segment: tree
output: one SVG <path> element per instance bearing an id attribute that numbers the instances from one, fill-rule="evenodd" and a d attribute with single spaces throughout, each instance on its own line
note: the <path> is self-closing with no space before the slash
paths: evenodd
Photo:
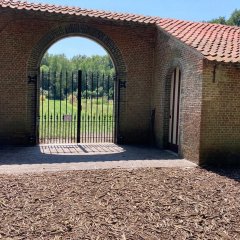
<path id="1" fill-rule="evenodd" d="M 240 26 L 240 10 L 238 10 L 236 9 L 231 15 L 227 22 L 228 25 L 231 25 Z"/>
<path id="2" fill-rule="evenodd" d="M 239 26 L 240 26 L 240 10 L 236 9 L 235 9 L 233 13 L 231 14 L 230 18 L 226 20 L 226 18 L 222 16 L 211 20 L 207 22 L 212 23 L 214 23 L 226 25 Z"/>
<path id="3" fill-rule="evenodd" d="M 77 92 L 77 70 L 83 70 L 83 76 L 88 75 L 88 80 L 86 85 L 83 78 L 82 92 L 83 96 L 91 97 L 95 98 L 98 94 L 99 97 L 105 96 L 109 96 L 111 100 L 113 96 L 113 80 L 108 83 L 108 87 L 103 82 L 103 75 L 112 77 L 115 72 L 114 66 L 111 59 L 108 55 L 104 56 L 95 55 L 90 57 L 83 55 L 79 55 L 72 57 L 74 58 L 69 59 L 63 54 L 57 54 L 57 55 L 46 53 L 43 58 L 41 64 L 42 80 L 41 84 L 42 92 L 46 98 L 60 100 L 66 99 L 69 94 L 74 94 L 74 92 Z M 98 84 L 94 83 L 92 87 L 91 83 L 91 79 L 93 73 L 96 78 L 96 74 L 98 77 Z M 70 80 L 69 84 L 67 85 L 67 79 Z M 88 91 L 86 91 L 86 86 L 88 86 Z M 63 90 L 67 88 L 67 90 Z"/>
<path id="4" fill-rule="evenodd" d="M 213 23 L 226 25 L 227 23 L 226 19 L 224 18 L 226 17 L 218 17 L 220 18 L 213 19 L 210 21 L 209 22 L 209 23 Z"/>
<path id="5" fill-rule="evenodd" d="M 99 74 L 112 75 L 115 73 L 114 67 L 111 59 L 108 55 L 102 56 L 96 55 L 89 57 L 88 57 L 84 55 L 77 55 L 70 59 L 67 58 L 65 54 L 59 54 L 55 55 L 47 53 L 46 53 L 43 58 L 41 64 L 41 70 L 44 71 L 50 70 L 52 72 L 62 72 L 60 71 L 66 72 L 66 71 L 70 72 L 74 71 L 81 70 L 86 73 L 94 72 L 98 72 Z"/>

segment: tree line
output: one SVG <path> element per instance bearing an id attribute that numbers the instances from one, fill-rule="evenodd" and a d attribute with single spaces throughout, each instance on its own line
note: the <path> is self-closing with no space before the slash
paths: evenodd
<path id="1" fill-rule="evenodd" d="M 235 9 L 231 15 L 227 20 L 226 17 L 222 16 L 219 17 L 211 20 L 207 22 L 212 23 L 221 24 L 225 25 L 236 26 L 240 26 L 240 10 L 236 9 Z"/>
<path id="2" fill-rule="evenodd" d="M 78 70 L 81 70 L 88 73 L 91 72 L 108 75 L 113 75 L 115 72 L 114 66 L 111 59 L 109 55 L 101 56 L 97 55 L 89 56 L 91 57 L 84 55 L 77 55 L 71 58 L 67 58 L 65 54 L 50 54 L 47 52 L 43 57 L 41 64 L 41 70 L 45 72 L 49 71 L 49 70 L 53 72 L 66 72 L 66 71 L 70 72 Z"/>
<path id="3" fill-rule="evenodd" d="M 110 57 L 108 55 L 104 56 L 95 55 L 90 57 L 83 55 L 77 55 L 69 59 L 67 58 L 65 54 L 52 54 L 46 53 L 43 58 L 41 64 L 41 73 L 40 94 L 43 101 L 45 98 L 59 100 L 64 100 L 68 97 L 70 102 L 75 102 L 77 98 L 78 94 L 78 70 L 82 71 L 82 88 L 81 96 L 84 98 L 90 98 L 103 97 L 108 99 L 113 99 L 114 89 L 114 81 L 115 69 Z"/>

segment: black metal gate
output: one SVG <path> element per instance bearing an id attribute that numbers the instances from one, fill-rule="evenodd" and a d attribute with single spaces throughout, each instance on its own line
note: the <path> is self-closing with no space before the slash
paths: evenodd
<path id="1" fill-rule="evenodd" d="M 116 136 L 116 128 L 117 110 L 115 90 L 116 90 L 116 85 L 115 76 L 107 76 L 103 74 L 95 73 L 84 73 L 81 71 L 70 72 L 42 72 L 40 78 L 40 104 L 38 121 L 39 137 L 39 143 L 44 144 L 55 143 L 86 143 L 109 142 L 115 142 Z"/>

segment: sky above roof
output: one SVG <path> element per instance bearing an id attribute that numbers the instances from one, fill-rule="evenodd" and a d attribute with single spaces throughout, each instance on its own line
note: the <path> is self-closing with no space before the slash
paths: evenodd
<path id="1" fill-rule="evenodd" d="M 75 6 L 83 8 L 114 11 L 117 12 L 123 12 L 155 16 L 159 16 L 165 18 L 171 18 L 194 21 L 205 21 L 222 16 L 228 18 L 235 9 L 240 9 L 240 0 L 200 0 L 198 1 L 192 0 L 123 0 L 73 0 L 69 1 L 65 0 L 28 0 L 28 2 L 45 3 L 60 5 Z M 69 38 L 58 42 L 49 49 L 49 53 L 57 54 L 64 53 L 69 58 L 77 54 L 84 54 L 89 56 L 97 54 L 100 55 L 105 55 L 106 53 L 103 48 L 96 43 L 87 39 L 81 38 Z"/>

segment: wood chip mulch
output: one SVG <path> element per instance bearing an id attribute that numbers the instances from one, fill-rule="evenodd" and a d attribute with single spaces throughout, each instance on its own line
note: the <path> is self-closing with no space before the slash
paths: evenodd
<path id="1" fill-rule="evenodd" d="M 240 240 L 240 171 L 220 171 L 215 172 L 197 168 L 193 169 L 152 169 L 80 171 L 25 175 L 0 175 L 0 239 L 85 239 L 98 240 L 105 239 L 133 240 L 202 239 L 235 239 Z"/>

